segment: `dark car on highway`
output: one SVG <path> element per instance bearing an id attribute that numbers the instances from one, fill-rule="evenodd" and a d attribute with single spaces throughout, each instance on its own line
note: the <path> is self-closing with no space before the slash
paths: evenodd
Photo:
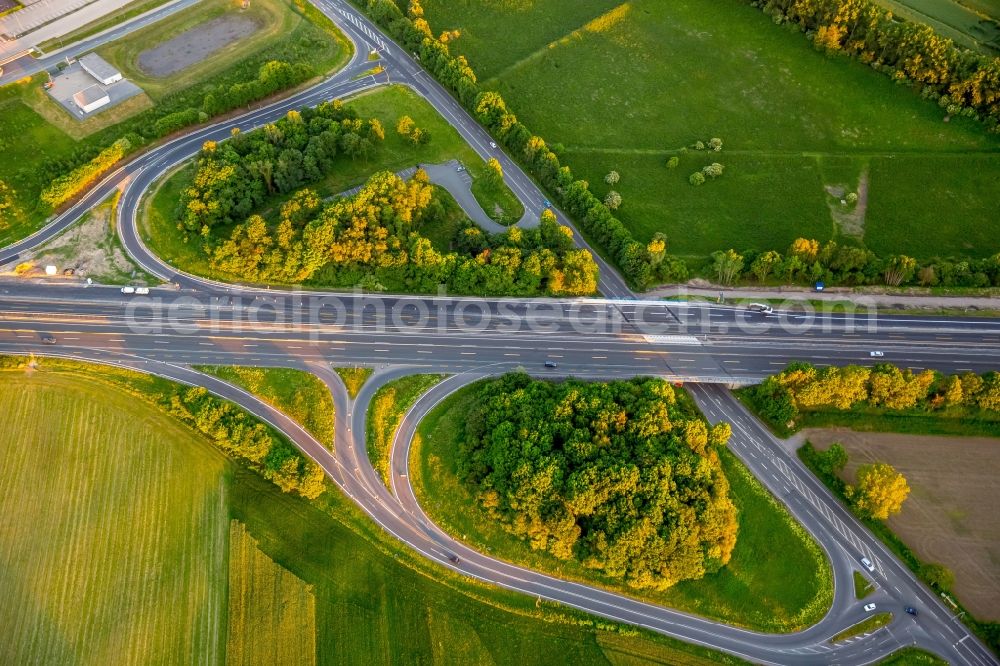
<path id="1" fill-rule="evenodd" d="M 544 366 L 547 368 L 555 368 L 559 365 L 554 361 L 545 361 Z"/>
<path id="2" fill-rule="evenodd" d="M 904 611 L 908 614 L 915 616 L 917 615 L 917 612 L 915 608 L 908 606 L 904 608 Z"/>

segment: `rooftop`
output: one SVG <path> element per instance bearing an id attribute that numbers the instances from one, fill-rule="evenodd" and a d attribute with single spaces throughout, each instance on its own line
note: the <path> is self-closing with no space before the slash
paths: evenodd
<path id="1" fill-rule="evenodd" d="M 79 58 L 79 62 L 90 72 L 102 80 L 114 77 L 119 74 L 118 70 L 105 60 L 95 53 L 89 53 Z"/>
<path id="2" fill-rule="evenodd" d="M 94 84 L 74 94 L 73 98 L 81 107 L 86 106 L 108 96 L 107 92 L 100 84 Z"/>

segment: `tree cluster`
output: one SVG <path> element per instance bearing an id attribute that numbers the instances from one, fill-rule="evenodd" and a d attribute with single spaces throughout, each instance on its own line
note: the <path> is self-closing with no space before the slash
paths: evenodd
<path id="1" fill-rule="evenodd" d="M 791 22 L 806 32 L 818 47 L 830 51 L 845 52 L 898 81 L 920 87 L 925 97 L 935 99 L 951 114 L 959 113 L 985 121 L 989 129 L 996 130 L 1000 124 L 1000 58 L 980 54 L 955 46 L 952 40 L 942 37 L 926 24 L 900 20 L 873 0 L 753 0 L 750 4 L 760 8 L 778 22 Z"/>
<path id="2" fill-rule="evenodd" d="M 205 435 L 217 446 L 226 452 L 244 460 L 253 468 L 280 487 L 285 492 L 294 492 L 308 499 L 317 498 L 324 490 L 324 471 L 318 464 L 305 458 L 290 444 L 267 427 L 233 404 L 215 397 L 202 387 L 195 387 L 171 395 L 168 400 L 169 412 Z"/>
<path id="3" fill-rule="evenodd" d="M 399 135 L 415 146 L 426 145 L 431 139 L 431 134 L 429 130 L 418 127 L 413 119 L 407 115 L 403 115 L 397 123 L 396 130 Z"/>
<path id="4" fill-rule="evenodd" d="M 131 151 L 133 144 L 129 137 L 123 137 L 101 152 L 88 162 L 80 166 L 69 173 L 54 180 L 41 193 L 41 200 L 53 208 L 57 207 L 68 201 L 89 187 L 112 168 L 115 164 Z"/>
<path id="5" fill-rule="evenodd" d="M 984 259 L 965 259 L 957 260 L 937 258 L 921 261 L 905 255 L 879 256 L 865 248 L 829 241 L 823 244 L 813 239 L 800 238 L 795 240 L 785 254 L 773 250 L 761 252 L 752 250 L 741 253 L 733 249 L 714 253 L 708 270 L 723 284 L 729 284 L 742 278 L 752 278 L 762 283 L 772 276 L 777 276 L 786 282 L 823 282 L 851 286 L 870 285 L 903 286 L 907 285 L 987 287 L 1000 285 L 1000 253 Z M 720 274 L 719 255 L 725 255 L 725 279 Z"/>
<path id="6" fill-rule="evenodd" d="M 537 229 L 524 230 L 513 226 L 502 234 L 489 235 L 470 223 L 457 230 L 452 252 L 439 252 L 420 231 L 421 226 L 440 223 L 445 216 L 444 205 L 422 170 L 407 182 L 389 172 L 376 173 L 353 197 L 324 202 L 309 189 L 299 191 L 281 207 L 278 224 L 273 226 L 256 214 L 234 228 L 228 238 L 207 245 L 213 268 L 248 280 L 352 286 L 369 282 L 397 290 L 431 292 L 446 284 L 453 292 L 482 295 L 588 295 L 596 292 L 598 269 L 589 252 L 574 247 L 571 231 L 546 210 Z"/>
<path id="7" fill-rule="evenodd" d="M 289 111 L 286 117 L 253 132 L 237 133 L 224 143 L 206 142 L 200 154 L 192 184 L 183 191 L 181 201 L 182 223 L 188 230 L 207 234 L 207 230 L 220 224 L 229 224 L 244 219 L 270 195 L 289 193 L 308 183 L 316 182 L 332 169 L 338 153 L 354 158 L 369 156 L 384 138 L 384 130 L 377 119 L 360 120 L 355 112 L 334 101 L 300 111 Z"/>
<path id="8" fill-rule="evenodd" d="M 780 373 L 749 389 L 747 394 L 760 415 L 772 423 L 784 426 L 794 421 L 801 411 L 828 410 L 849 410 L 860 407 L 894 411 L 919 410 L 930 412 L 955 408 L 1000 412 L 1000 373 L 991 372 L 981 376 L 973 373 L 944 376 L 928 370 L 918 373 L 900 369 L 890 364 L 878 364 L 871 368 L 856 366 L 817 368 L 807 363 L 795 362 Z"/>
<path id="9" fill-rule="evenodd" d="M 726 424 L 709 428 L 696 412 L 680 404 L 671 385 L 659 379 L 638 379 L 619 383 L 537 382 L 522 374 L 513 374 L 482 385 L 467 419 L 459 459 L 459 475 L 473 490 L 481 506 L 509 532 L 529 542 L 532 548 L 565 560 L 572 559 L 637 589 L 665 589 L 682 580 L 696 579 L 717 570 L 729 561 L 738 531 L 737 515 L 716 449 L 726 443 L 731 432 Z"/>

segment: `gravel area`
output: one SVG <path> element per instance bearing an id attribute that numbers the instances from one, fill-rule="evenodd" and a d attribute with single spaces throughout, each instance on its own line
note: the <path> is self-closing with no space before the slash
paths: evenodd
<path id="1" fill-rule="evenodd" d="M 252 18 L 231 13 L 196 26 L 157 46 L 141 53 L 138 58 L 139 68 L 149 76 L 162 78 L 172 75 L 205 59 L 213 53 L 256 32 L 261 26 Z"/>

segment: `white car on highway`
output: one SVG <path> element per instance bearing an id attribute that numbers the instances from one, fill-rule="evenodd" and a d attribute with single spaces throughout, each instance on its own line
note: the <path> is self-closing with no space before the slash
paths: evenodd
<path id="1" fill-rule="evenodd" d="M 860 557 L 860 563 L 870 572 L 875 572 L 875 567 L 871 561 L 866 557 Z"/>
<path id="2" fill-rule="evenodd" d="M 864 606 L 864 610 L 867 612 L 871 612 L 875 610 L 876 608 L 876 604 L 872 603 L 870 603 Z"/>

